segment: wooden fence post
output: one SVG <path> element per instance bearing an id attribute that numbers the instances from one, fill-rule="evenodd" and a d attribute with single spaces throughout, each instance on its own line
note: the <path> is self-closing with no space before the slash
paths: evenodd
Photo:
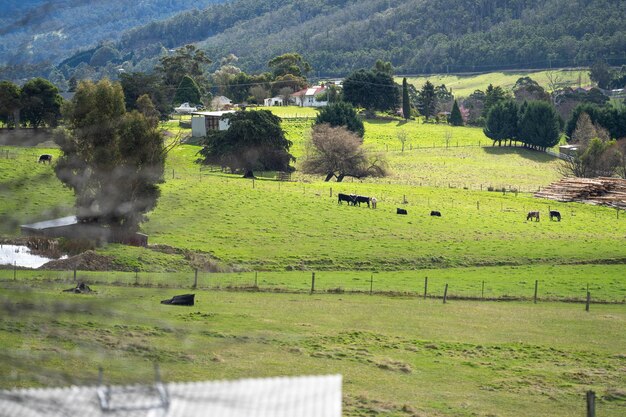
<path id="1" fill-rule="evenodd" d="M 588 312 L 590 311 L 590 305 L 591 295 L 589 291 L 587 291 L 586 304 L 586 306 L 585 311 Z"/>
<path id="2" fill-rule="evenodd" d="M 447 300 L 448 285 L 446 282 L 445 286 L 443 299 L 443 303 L 446 304 Z"/>
<path id="3" fill-rule="evenodd" d="M 254 285 L 257 289 L 258 287 L 258 271 L 255 271 L 255 280 Z"/>
<path id="4" fill-rule="evenodd" d="M 537 301 L 538 287 L 538 280 L 535 281 L 534 298 L 534 302 L 536 305 Z"/>
<path id="5" fill-rule="evenodd" d="M 197 288 L 198 278 L 198 270 L 199 269 L 195 268 L 194 273 L 194 282 L 193 287 L 194 289 Z"/>
<path id="6" fill-rule="evenodd" d="M 371 274 L 370 281 L 370 295 L 372 295 L 373 291 L 373 274 Z"/>
<path id="7" fill-rule="evenodd" d="M 16 265 L 16 261 L 14 261 L 14 266 L 13 270 L 14 274 L 13 275 L 13 279 L 16 280 L 16 273 L 17 269 Z"/>
<path id="8" fill-rule="evenodd" d="M 73 279 L 75 283 L 77 279 L 77 272 L 76 268 L 74 268 L 73 273 Z"/>
<path id="9" fill-rule="evenodd" d="M 333 191 L 331 186 L 330 188 L 330 197 L 334 196 L 333 195 Z"/>
<path id="10" fill-rule="evenodd" d="M 310 294 L 311 292 L 311 294 L 315 292 L 315 272 L 312 272 L 311 289 Z"/>
<path id="11" fill-rule="evenodd" d="M 426 275 L 425 279 L 424 288 L 424 298 L 425 300 L 427 296 L 428 284 L 428 278 Z"/>
<path id="12" fill-rule="evenodd" d="M 586 392 L 587 417 L 594 417 L 596 416 L 595 409 L 595 392 L 590 390 Z"/>
<path id="13" fill-rule="evenodd" d="M 485 300 L 484 299 L 484 292 L 485 282 L 483 279 L 482 284 L 481 295 L 481 299 Z"/>

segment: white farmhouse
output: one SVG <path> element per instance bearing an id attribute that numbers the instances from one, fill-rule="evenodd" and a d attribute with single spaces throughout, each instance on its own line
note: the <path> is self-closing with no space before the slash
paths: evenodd
<path id="1" fill-rule="evenodd" d="M 191 113 L 191 117 L 192 137 L 205 137 L 210 130 L 216 130 L 223 131 L 228 129 L 229 125 L 228 121 L 221 119 L 224 114 L 232 113 L 235 111 L 204 111 L 200 112 L 195 112 Z"/>
<path id="2" fill-rule="evenodd" d="M 304 89 L 301 90 L 292 94 L 291 97 L 297 106 L 306 107 L 322 107 L 327 105 L 329 101 L 318 101 L 318 96 L 327 91 L 327 87 L 323 85 L 321 86 L 316 86 Z"/>

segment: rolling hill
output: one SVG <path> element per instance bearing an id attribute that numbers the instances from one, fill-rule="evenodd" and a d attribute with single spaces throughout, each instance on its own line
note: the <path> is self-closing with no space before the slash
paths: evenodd
<path id="1" fill-rule="evenodd" d="M 49 1 L 37 0 L 15 1 L 2 1 L 3 12 L 0 16 L 0 65 L 33 64 L 46 61 L 56 62 L 79 49 L 90 47 L 102 41 L 116 41 L 123 31 L 153 21 L 169 17 L 181 11 L 191 9 L 188 2 L 169 0 L 156 0 L 133 2 L 114 0 L 104 2 L 89 0 L 73 0 Z M 220 3 L 222 0 L 198 0 L 193 3 L 193 8 L 202 8 L 214 3 Z"/>

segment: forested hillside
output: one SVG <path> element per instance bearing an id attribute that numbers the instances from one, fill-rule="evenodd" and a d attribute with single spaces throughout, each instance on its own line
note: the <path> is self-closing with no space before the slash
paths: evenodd
<path id="1" fill-rule="evenodd" d="M 612 66 L 626 63 L 626 2 L 606 0 L 354 0 L 301 0 L 269 1 L 237 0 L 230 4 L 212 7 L 201 13 L 183 13 L 168 20 L 132 30 L 123 36 L 120 49 L 136 50 L 156 43 L 171 47 L 197 41 L 215 58 L 233 53 L 241 58 L 239 64 L 246 70 L 262 70 L 270 57 L 289 51 L 298 51 L 322 74 L 343 75 L 356 68 L 369 67 L 378 59 L 391 61 L 400 73 L 426 73 L 454 71 L 482 71 L 506 68 L 537 68 L 557 66 L 587 65 L 600 58 L 607 59 Z"/>
<path id="2" fill-rule="evenodd" d="M 16 79 L 20 72 L 48 76 L 51 68 L 26 68 L 31 64 L 47 60 L 57 64 L 65 77 L 74 74 L 72 68 L 82 65 L 79 78 L 109 76 L 116 71 L 109 64 L 122 65 L 126 71 L 149 71 L 165 50 L 196 42 L 214 62 L 231 53 L 239 57 L 238 66 L 248 72 L 266 71 L 268 59 L 286 52 L 298 52 L 312 65 L 316 76 L 343 76 L 355 69 L 370 67 L 379 59 L 392 62 L 397 73 L 409 74 L 478 71 L 484 72 L 501 69 L 587 66 L 602 58 L 614 66 L 626 64 L 626 0 L 274 0 L 201 0 L 191 4 L 173 0 L 157 0 L 128 3 L 121 0 L 102 2 L 83 0 L 67 0 L 55 3 L 39 1 L 9 2 L 7 7 L 12 17 L 2 17 L 4 30 L 0 32 L 0 65 L 9 63 L 13 66 L 0 69 L 0 76 Z M 96 44 L 109 41 L 112 50 L 104 50 L 94 59 Z M 167 19 L 158 20 L 181 11 Z"/>
<path id="3" fill-rule="evenodd" d="M 53 1 L 33 0 L 2 0 L 0 8 L 0 65 L 36 64 L 45 61 L 56 63 L 77 50 L 86 48 L 104 40 L 116 42 L 123 31 L 156 20 L 167 18 L 178 12 L 192 8 L 204 8 L 208 5 L 221 2 L 224 0 L 197 0 L 191 3 L 179 0 L 156 0 L 129 2 L 122 0 L 57 0 Z"/>

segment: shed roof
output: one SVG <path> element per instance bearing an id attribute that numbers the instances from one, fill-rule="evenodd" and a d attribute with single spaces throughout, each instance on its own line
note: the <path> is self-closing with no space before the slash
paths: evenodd
<path id="1" fill-rule="evenodd" d="M 77 224 L 78 220 L 76 216 L 70 216 L 66 217 L 44 221 L 39 222 L 31 224 L 24 225 L 20 226 L 23 228 L 27 228 L 35 230 L 41 230 L 72 225 Z"/>
<path id="2" fill-rule="evenodd" d="M 0 409 L 3 417 L 61 417 L 72 416 L 95 417 L 197 417 L 211 416 L 230 417 L 341 417 L 341 375 L 254 379 L 246 379 L 235 381 L 214 381 L 191 383 L 177 383 L 159 384 L 152 387 L 143 386 L 109 387 L 100 386 L 39 389 L 0 390 Z"/>

